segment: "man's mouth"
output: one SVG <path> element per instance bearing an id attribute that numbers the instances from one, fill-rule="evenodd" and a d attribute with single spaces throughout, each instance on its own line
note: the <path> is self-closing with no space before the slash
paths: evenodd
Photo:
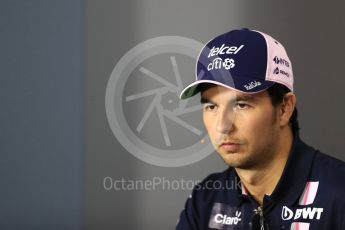
<path id="1" fill-rule="evenodd" d="M 224 142 L 220 144 L 219 147 L 219 148 L 224 150 L 228 152 L 237 152 L 239 149 L 241 145 L 241 143 L 237 142 Z"/>

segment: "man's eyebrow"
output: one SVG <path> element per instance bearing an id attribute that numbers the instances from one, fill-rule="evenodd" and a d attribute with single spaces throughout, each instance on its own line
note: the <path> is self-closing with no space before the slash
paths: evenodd
<path id="1" fill-rule="evenodd" d="M 211 100 L 205 97 L 201 97 L 200 99 L 200 103 L 203 104 L 210 103 L 214 104 Z"/>
<path id="2" fill-rule="evenodd" d="M 240 101 L 251 101 L 255 98 L 251 95 L 241 95 L 234 97 L 228 101 L 230 102 L 231 103 L 232 103 Z M 205 97 L 201 97 L 200 99 L 200 103 L 203 104 L 204 104 L 208 103 L 215 104 L 211 99 Z"/>
<path id="3" fill-rule="evenodd" d="M 254 100 L 254 97 L 251 95 L 238 95 L 240 96 L 236 96 L 232 101 L 249 101 Z"/>

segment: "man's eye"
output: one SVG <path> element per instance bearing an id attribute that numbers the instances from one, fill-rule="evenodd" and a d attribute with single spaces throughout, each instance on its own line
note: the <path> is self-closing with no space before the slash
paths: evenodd
<path id="1" fill-rule="evenodd" d="M 212 104 L 205 104 L 204 107 L 205 110 L 208 111 L 214 111 L 216 109 L 216 105 Z"/>
<path id="2" fill-rule="evenodd" d="M 249 105 L 245 103 L 241 103 L 239 101 L 236 105 L 236 108 L 240 109 L 244 109 L 248 108 Z"/>

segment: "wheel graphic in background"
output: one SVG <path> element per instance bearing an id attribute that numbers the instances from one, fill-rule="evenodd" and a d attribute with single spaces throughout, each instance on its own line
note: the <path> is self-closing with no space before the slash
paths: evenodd
<path id="1" fill-rule="evenodd" d="M 134 47 L 123 56 L 117 64 L 112 72 L 107 85 L 105 99 L 105 106 L 108 122 L 113 133 L 123 147 L 134 156 L 150 164 L 167 167 L 178 167 L 194 163 L 204 158 L 213 152 L 213 148 L 202 124 L 202 111 L 198 96 L 185 100 L 180 100 L 179 95 L 184 86 L 195 80 L 195 63 L 198 55 L 203 45 L 195 40 L 177 36 L 164 36 L 147 40 Z"/>

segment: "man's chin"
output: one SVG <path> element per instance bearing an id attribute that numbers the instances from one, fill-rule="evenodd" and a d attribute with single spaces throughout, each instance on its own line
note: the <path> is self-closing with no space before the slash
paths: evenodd
<path id="1" fill-rule="evenodd" d="M 241 155 L 240 153 L 226 153 L 225 155 L 221 154 L 221 156 L 223 160 L 228 166 L 241 169 L 249 169 L 254 167 L 254 162 L 249 159 L 242 156 Z"/>

